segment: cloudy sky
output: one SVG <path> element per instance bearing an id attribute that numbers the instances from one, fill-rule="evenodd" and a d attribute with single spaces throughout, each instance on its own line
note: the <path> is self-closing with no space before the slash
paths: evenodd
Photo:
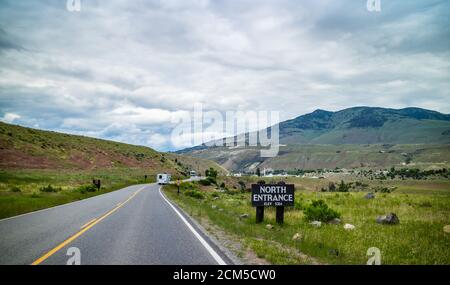
<path id="1" fill-rule="evenodd" d="M 336 110 L 359 105 L 399 108 L 414 106 L 450 113 L 450 0 L 381 0 L 381 12 L 368 12 L 366 0 L 332 0 L 251 0 L 163 0 L 157 1 L 81 0 L 81 12 L 69 12 L 66 7 L 66 0 L 19 1 L 0 0 L 0 120 L 26 126 L 98 137 L 154 147 L 159 150 L 171 150 L 188 146 L 190 141 L 172 141 L 170 134 L 175 125 L 173 118 L 192 110 L 194 103 L 202 103 L 204 109 L 223 112 L 233 110 L 279 110 L 281 121 L 318 109 Z"/>

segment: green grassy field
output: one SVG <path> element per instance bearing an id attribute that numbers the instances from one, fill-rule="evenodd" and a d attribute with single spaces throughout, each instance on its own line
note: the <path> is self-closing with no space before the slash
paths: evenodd
<path id="1" fill-rule="evenodd" d="M 126 168 L 122 169 L 92 170 L 89 171 L 63 170 L 58 171 L 54 170 L 0 170 L 0 218 L 8 217 L 28 212 L 42 209 L 86 198 L 116 190 L 133 184 L 144 183 L 144 175 L 147 174 L 148 178 L 146 182 L 151 182 L 155 181 L 155 174 L 143 169 L 133 169 Z M 80 191 L 80 186 L 91 185 L 94 178 L 100 179 L 102 183 L 100 191 L 92 192 L 88 192 Z M 40 191 L 41 188 L 50 185 L 55 188 L 61 188 L 60 191 L 49 193 Z"/>
<path id="2" fill-rule="evenodd" d="M 367 250 L 371 247 L 378 247 L 381 251 L 382 264 L 450 264 L 450 234 L 443 231 L 444 226 L 450 224 L 450 181 L 390 181 L 398 188 L 392 193 L 376 193 L 376 198 L 371 200 L 363 199 L 367 192 L 325 193 L 316 191 L 322 181 L 310 179 L 295 178 L 296 190 L 296 204 L 307 205 L 313 200 L 323 200 L 333 209 L 341 213 L 342 224 L 338 225 L 323 224 L 321 228 L 315 228 L 306 221 L 302 210 L 288 209 L 285 214 L 285 225 L 276 225 L 274 209 L 268 208 L 265 215 L 265 221 L 261 224 L 255 224 L 255 210 L 250 203 L 250 194 L 234 190 L 232 178 L 225 178 L 225 182 L 230 191 L 221 192 L 210 186 L 205 187 L 194 184 L 184 185 L 188 189 L 195 189 L 204 195 L 203 199 L 196 198 L 183 194 L 178 196 L 173 186 L 165 186 L 165 192 L 168 196 L 208 229 L 226 233 L 241 243 L 242 247 L 236 254 L 242 257 L 249 251 L 272 264 L 364 264 L 368 261 Z M 401 222 L 397 225 L 380 225 L 375 222 L 376 216 L 396 212 Z M 346 230 L 342 227 L 346 223 L 354 225 L 355 230 Z M 298 233 L 302 237 L 298 240 L 293 240 L 293 236 Z M 245 178 L 238 179 L 244 179 L 247 187 L 252 183 Z M 266 229 L 267 224 L 275 225 L 273 229 Z M 249 218 L 239 218 L 243 214 L 249 214 Z"/>

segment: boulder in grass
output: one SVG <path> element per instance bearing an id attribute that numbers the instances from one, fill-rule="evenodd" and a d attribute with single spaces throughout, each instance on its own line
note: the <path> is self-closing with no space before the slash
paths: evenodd
<path id="1" fill-rule="evenodd" d="M 322 223 L 319 221 L 313 221 L 309 224 L 315 227 L 321 227 Z"/>
<path id="2" fill-rule="evenodd" d="M 300 233 L 296 233 L 293 237 L 292 240 L 296 241 L 300 241 L 302 239 L 302 235 Z"/>
<path id="3" fill-rule="evenodd" d="M 335 218 L 331 220 L 327 223 L 330 224 L 337 225 L 341 223 L 341 220 L 339 218 Z"/>
<path id="4" fill-rule="evenodd" d="M 267 224 L 266 227 L 269 231 L 270 230 L 274 228 L 274 226 L 270 224 Z"/>
<path id="5" fill-rule="evenodd" d="M 339 250 L 337 249 L 331 248 L 333 249 L 329 249 L 328 253 L 333 256 L 337 256 L 335 257 L 339 256 Z"/>
<path id="6" fill-rule="evenodd" d="M 444 232 L 446 233 L 450 233 L 450 225 L 447 225 L 443 227 Z"/>
<path id="7" fill-rule="evenodd" d="M 351 224 L 345 224 L 344 227 L 344 229 L 349 230 L 354 230 L 355 228 L 355 226 Z"/>
<path id="8" fill-rule="evenodd" d="M 367 199 L 374 199 L 375 198 L 375 194 L 373 193 L 370 193 L 366 194 L 364 198 Z"/>
<path id="9" fill-rule="evenodd" d="M 389 225 L 395 225 L 400 223 L 399 219 L 395 213 L 391 213 L 386 215 L 377 217 L 376 222 L 380 224 Z"/>
<path id="10" fill-rule="evenodd" d="M 249 214 L 244 214 L 240 215 L 241 220 L 242 219 L 250 217 L 249 216 Z"/>

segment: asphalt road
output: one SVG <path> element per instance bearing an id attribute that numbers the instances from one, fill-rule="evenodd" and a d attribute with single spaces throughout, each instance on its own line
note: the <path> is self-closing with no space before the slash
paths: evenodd
<path id="1" fill-rule="evenodd" d="M 80 264 L 167 264 L 178 265 L 201 264 L 229 264 L 230 262 L 208 238 L 197 229 L 195 225 L 160 193 L 160 186 L 156 184 L 132 186 L 106 194 L 49 209 L 2 220 L 0 220 L 0 264 L 66 264 L 71 257 L 79 256 L 69 248 L 79 249 Z"/>

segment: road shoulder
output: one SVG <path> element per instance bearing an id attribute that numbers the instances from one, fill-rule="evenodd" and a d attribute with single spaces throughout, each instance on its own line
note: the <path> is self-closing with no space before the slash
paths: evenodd
<path id="1" fill-rule="evenodd" d="M 202 237 L 215 251 L 225 262 L 228 265 L 240 265 L 244 263 L 217 239 L 212 235 L 198 222 L 189 215 L 179 206 L 164 193 L 163 187 L 161 187 L 160 193 L 171 205 L 177 209 L 180 213 Z"/>

